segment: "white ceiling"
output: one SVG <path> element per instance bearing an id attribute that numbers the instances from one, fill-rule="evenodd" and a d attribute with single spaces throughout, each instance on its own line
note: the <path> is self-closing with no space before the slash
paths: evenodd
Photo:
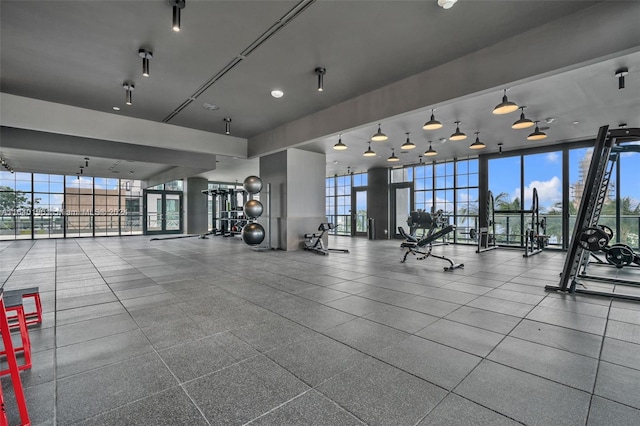
<path id="1" fill-rule="evenodd" d="M 489 112 L 501 99 L 500 89 L 509 87 L 509 99 L 526 106 L 526 116 L 535 120 L 554 119 L 547 130 L 549 144 L 593 137 L 600 125 L 625 122 L 634 127 L 640 126 L 640 38 L 629 44 L 636 34 L 615 34 L 622 27 L 615 22 L 603 22 L 602 28 L 580 28 L 580 18 L 594 11 L 618 9 L 640 22 L 640 8 L 633 2 L 555 1 L 497 1 L 461 0 L 449 11 L 438 7 L 436 0 L 395 1 L 219 1 L 189 0 L 182 12 L 182 32 L 171 32 L 171 8 L 168 1 L 0 1 L 0 90 L 4 93 L 102 112 L 106 117 L 115 114 L 220 134 L 224 133 L 223 117 L 232 117 L 231 135 L 247 139 L 255 147 L 269 134 L 306 118 L 319 137 L 298 137 L 287 134 L 289 146 L 327 153 L 327 175 L 388 165 L 385 160 L 393 146 L 404 163 L 416 163 L 428 140 L 432 139 L 441 159 L 474 154 L 467 148 L 477 130 L 488 151 L 496 151 L 500 141 L 508 150 L 531 145 L 524 130 L 516 131 L 509 127 L 518 114 L 497 118 Z M 431 84 L 452 95 L 407 108 L 398 113 L 383 113 L 386 104 L 399 104 L 392 91 L 381 98 L 369 94 L 440 66 L 449 78 Z M 0 145 L 3 154 L 17 170 L 76 173 L 84 153 L 61 155 Z M 523 49 L 546 54 L 529 58 L 530 62 L 513 64 L 505 54 L 501 68 L 466 70 L 465 82 L 453 64 L 460 58 L 483 58 L 480 52 L 502 43 L 510 50 Z M 218 156 L 217 170 L 201 174 L 213 181 L 234 181 L 258 172 L 258 160 Z M 581 31 L 584 44 L 579 53 L 571 42 L 562 39 L 544 46 L 509 44 L 508 40 L 542 40 L 546 29 L 566 24 L 566 33 Z M 367 100 L 367 120 L 358 118 L 361 111 L 354 110 L 337 125 L 314 119 L 359 97 Z M 137 178 L 145 179 L 176 166 L 170 163 L 136 161 L 128 164 Z M 371 146 L 381 157 L 368 160 L 361 155 L 379 120 L 391 140 Z M 579 64 L 578 56 L 586 58 L 616 36 L 620 41 L 619 51 Z M 91 173 L 106 175 L 109 165 L 124 159 L 117 153 L 92 160 Z M 446 125 L 441 131 L 426 133 L 421 128 L 432 108 L 436 108 L 436 117 Z M 140 47 L 152 50 L 151 77 L 141 77 Z M 470 136 L 466 141 L 439 143 L 455 130 L 454 120 L 462 120 L 461 129 Z M 629 67 L 626 90 L 618 90 L 614 71 L 622 66 Z M 407 154 L 397 152 L 408 131 L 419 148 Z M 317 93 L 315 67 L 326 67 L 325 91 Z M 124 81 L 134 82 L 133 106 L 124 105 Z M 340 132 L 349 149 L 341 153 L 331 149 Z M 532 69 L 530 78 L 513 78 L 512 69 Z M 285 91 L 285 97 L 275 100 L 268 93 L 276 87 Z M 217 112 L 202 108 L 205 103 L 219 105 Z M 562 58 L 575 61 L 571 67 L 563 66 Z M 190 149 L 183 140 L 174 149 Z M 464 95 L 454 89 L 465 85 Z"/>

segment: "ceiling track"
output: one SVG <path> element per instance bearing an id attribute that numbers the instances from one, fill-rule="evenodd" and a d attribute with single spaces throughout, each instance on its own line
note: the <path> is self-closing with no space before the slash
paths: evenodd
<path id="1" fill-rule="evenodd" d="M 169 122 L 217 81 L 225 75 L 232 69 L 278 32 L 302 13 L 318 0 L 303 0 L 298 3 L 255 40 L 238 55 L 235 57 L 226 65 L 204 83 L 188 98 L 166 117 L 161 121 L 165 123 Z"/>

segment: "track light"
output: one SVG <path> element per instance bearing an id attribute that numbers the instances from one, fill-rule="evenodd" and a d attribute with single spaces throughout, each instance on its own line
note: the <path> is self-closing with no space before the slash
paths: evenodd
<path id="1" fill-rule="evenodd" d="M 149 75 L 149 60 L 153 57 L 153 53 L 150 51 L 146 49 L 140 48 L 138 54 L 142 59 L 142 75 L 146 77 L 150 76 Z"/>
<path id="2" fill-rule="evenodd" d="M 85 162 L 85 167 L 88 167 L 89 163 L 89 158 L 87 157 L 84 158 Z"/>
<path id="3" fill-rule="evenodd" d="M 624 67 L 617 70 L 616 71 L 615 76 L 618 77 L 619 89 L 624 89 L 625 87 L 625 77 L 628 73 L 628 68 Z"/>
<path id="4" fill-rule="evenodd" d="M 503 150 L 503 143 L 498 143 L 499 153 L 500 154 L 502 154 Z"/>
<path id="5" fill-rule="evenodd" d="M 81 176 L 83 174 L 84 168 L 85 167 L 81 166 L 79 168 Z"/>
<path id="6" fill-rule="evenodd" d="M 225 118 L 223 118 L 223 120 L 225 123 L 225 133 L 226 135 L 230 135 L 230 124 L 232 121 L 232 119 L 227 117 Z"/>
<path id="7" fill-rule="evenodd" d="M 338 143 L 336 143 L 333 147 L 334 150 L 347 150 L 347 146 L 343 143 L 341 139 L 341 135 L 340 134 Z"/>
<path id="8" fill-rule="evenodd" d="M 443 127 L 443 124 L 439 121 L 435 119 L 434 114 L 434 109 L 432 109 L 430 120 L 423 125 L 423 129 L 426 130 L 435 130 L 439 129 Z"/>
<path id="9" fill-rule="evenodd" d="M 470 149 L 482 149 L 486 147 L 486 146 L 484 143 L 479 140 L 479 132 L 475 132 L 476 138 L 475 142 L 470 145 Z"/>
<path id="10" fill-rule="evenodd" d="M 435 156 L 437 155 L 437 151 L 435 151 L 432 147 L 432 143 L 433 142 L 429 141 L 429 148 L 425 151 L 424 155 L 428 157 Z"/>
<path id="11" fill-rule="evenodd" d="M 511 127 L 514 129 L 523 129 L 528 128 L 534 126 L 534 122 L 532 120 L 525 118 L 524 112 L 524 108 L 526 108 L 526 106 L 521 106 L 520 108 L 522 111 L 520 117 L 520 119 L 514 122 Z"/>
<path id="12" fill-rule="evenodd" d="M 458 1 L 456 0 L 438 0 L 438 5 L 444 9 L 449 9 Z"/>
<path id="13" fill-rule="evenodd" d="M 463 140 L 467 138 L 467 136 L 465 133 L 461 132 L 459 128 L 459 123 L 460 125 L 461 121 L 455 121 L 456 127 L 456 131 L 451 135 L 449 139 L 454 141 Z"/>
<path id="14" fill-rule="evenodd" d="M 532 141 L 537 140 L 541 140 L 547 138 L 547 135 L 539 129 L 538 125 L 539 121 L 535 121 L 535 125 L 536 125 L 534 132 L 530 134 L 526 139 Z"/>
<path id="15" fill-rule="evenodd" d="M 515 111 L 519 108 L 517 104 L 508 100 L 506 93 L 507 89 L 504 89 L 504 95 L 501 103 L 496 106 L 493 111 L 493 114 L 500 115 L 510 113 Z"/>
<path id="16" fill-rule="evenodd" d="M 368 157 L 372 157 L 376 156 L 376 154 L 371 148 L 371 142 L 368 142 L 368 148 L 363 154 L 363 156 Z"/>
<path id="17" fill-rule="evenodd" d="M 326 73 L 326 69 L 322 67 L 315 68 L 315 72 L 318 77 L 318 83 L 317 90 L 320 92 L 324 91 L 323 90 L 323 77 Z"/>
<path id="18" fill-rule="evenodd" d="M 386 160 L 389 162 L 398 162 L 399 160 L 399 159 L 395 154 L 394 148 L 391 148 L 392 152 L 392 155 Z"/>
<path id="19" fill-rule="evenodd" d="M 169 4 L 173 6 L 173 22 L 172 27 L 173 31 L 178 32 L 181 30 L 181 9 L 185 8 L 186 0 L 171 0 Z"/>
<path id="20" fill-rule="evenodd" d="M 422 157 L 424 156 L 420 155 L 418 156 L 419 158 L 419 164 L 423 164 L 423 159 Z"/>
<path id="21" fill-rule="evenodd" d="M 124 83 L 123 84 L 123 88 L 124 88 L 126 92 L 126 96 L 125 101 L 127 105 L 132 105 L 132 92 L 135 88 L 134 84 L 130 82 L 126 82 Z"/>
<path id="22" fill-rule="evenodd" d="M 407 137 L 406 141 L 401 147 L 401 149 L 408 150 L 413 149 L 417 146 L 412 142 L 411 142 L 409 137 L 410 133 L 408 132 L 406 132 Z"/>
<path id="23" fill-rule="evenodd" d="M 8 171 L 12 174 L 14 173 L 14 170 L 8 163 L 5 158 L 0 157 L 0 165 L 1 165 Z"/>
<path id="24" fill-rule="evenodd" d="M 381 123 L 380 125 L 379 123 L 377 132 L 372 136 L 371 140 L 378 142 L 388 140 L 388 136 L 381 131 Z"/>

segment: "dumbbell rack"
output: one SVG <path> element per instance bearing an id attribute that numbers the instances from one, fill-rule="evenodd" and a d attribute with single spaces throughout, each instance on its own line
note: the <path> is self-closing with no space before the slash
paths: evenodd
<path id="1" fill-rule="evenodd" d="M 586 288 L 578 279 L 584 276 L 580 273 L 586 266 L 589 261 L 590 252 L 580 245 L 580 236 L 585 229 L 597 226 L 606 197 L 615 164 L 619 157 L 619 153 L 612 150 L 616 145 L 629 139 L 636 140 L 640 135 L 640 129 L 616 129 L 609 131 L 609 126 L 601 126 L 597 135 L 590 165 L 585 182 L 583 197 L 579 207 L 566 259 L 558 286 L 546 286 L 545 290 L 589 294 L 635 300 L 640 301 L 640 296 L 593 290 Z M 633 285 L 630 281 L 623 284 Z M 576 288 L 579 284 L 583 288 Z"/>

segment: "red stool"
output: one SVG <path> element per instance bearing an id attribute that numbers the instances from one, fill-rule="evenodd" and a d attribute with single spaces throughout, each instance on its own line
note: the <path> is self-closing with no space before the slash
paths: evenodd
<path id="1" fill-rule="evenodd" d="M 32 368 L 30 342 L 23 305 L 23 300 L 20 294 L 9 295 L 5 294 L 4 299 L 5 310 L 9 315 L 5 315 L 9 328 L 9 330 L 17 328 L 19 329 L 21 338 L 22 346 L 13 348 L 14 357 L 18 352 L 22 352 L 24 356 L 24 364 L 18 366 L 18 370 L 24 370 Z M 9 354 L 5 344 L 5 349 L 0 352 L 0 356 Z M 0 375 L 5 375 L 10 373 L 10 369 L 0 371 Z"/>
<path id="2" fill-rule="evenodd" d="M 6 353 L 7 361 L 9 368 L 9 372 L 21 421 L 21 425 L 28 426 L 31 424 L 27 408 L 26 401 L 14 350 L 9 327 L 6 317 L 6 313 L 2 289 L 0 289 L 0 332 Z M 6 414 L 4 397 L 2 387 L 0 387 L 0 426 L 4 426 L 8 425 L 8 421 Z"/>
<path id="3" fill-rule="evenodd" d="M 22 299 L 24 301 L 28 299 L 32 299 L 35 306 L 35 310 L 27 312 L 25 310 L 24 314 L 26 322 L 26 325 L 38 324 L 42 323 L 42 306 L 38 287 L 31 287 L 22 289 L 10 290 L 5 291 L 5 298 L 12 298 L 19 295 Z M 17 319 L 15 315 L 9 315 L 8 318 L 10 325 L 16 321 Z"/>

